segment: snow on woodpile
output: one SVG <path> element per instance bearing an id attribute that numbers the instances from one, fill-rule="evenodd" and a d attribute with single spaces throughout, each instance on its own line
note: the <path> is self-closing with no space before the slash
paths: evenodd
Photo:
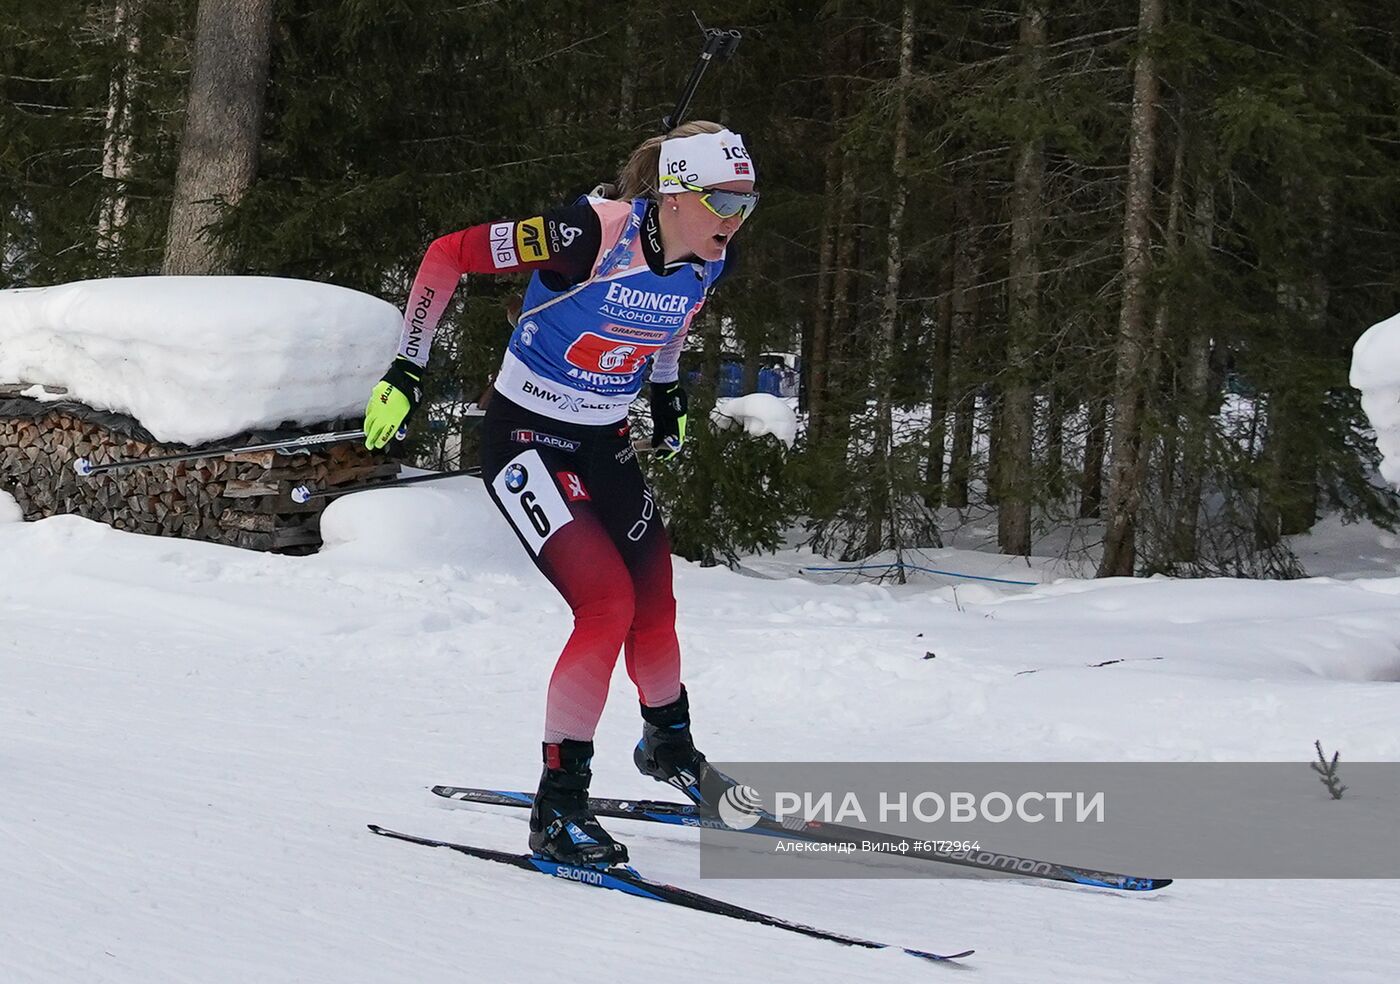
<path id="1" fill-rule="evenodd" d="M 380 298 L 328 284 L 264 277 L 141 277 L 78 282 L 59 286 L 0 291 L 0 382 L 42 384 L 65 389 L 71 401 L 132 416 L 159 441 L 199 444 L 251 430 L 355 416 L 362 413 L 367 394 L 393 356 L 402 318 L 399 311 Z"/>
<path id="2" fill-rule="evenodd" d="M 401 317 L 389 303 L 367 295 L 325 284 L 261 277 L 151 277 L 78 282 L 58 287 L 0 290 L 0 521 L 77 514 L 125 531 L 208 540 L 261 550 L 314 550 L 321 542 L 318 526 L 324 500 L 301 505 L 290 497 L 297 484 L 333 488 L 396 475 L 398 465 L 349 442 L 302 455 L 246 454 L 135 468 L 87 478 L 76 475 L 73 462 L 81 457 L 100 463 L 183 453 L 191 446 L 243 445 L 298 436 L 310 430 L 356 430 L 368 394 L 395 350 Z"/>

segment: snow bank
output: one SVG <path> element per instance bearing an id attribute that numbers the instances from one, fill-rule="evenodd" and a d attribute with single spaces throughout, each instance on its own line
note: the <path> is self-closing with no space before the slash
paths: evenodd
<path id="1" fill-rule="evenodd" d="M 1389 483 L 1400 486 L 1400 313 L 1375 325 L 1362 335 L 1354 347 L 1350 378 L 1351 385 L 1362 392 L 1362 406 L 1376 431 L 1378 447 L 1382 454 L 1381 473 Z"/>
<path id="2" fill-rule="evenodd" d="M 60 286 L 0 291 L 0 380 L 65 386 L 70 397 L 96 408 L 131 414 L 159 440 L 194 444 L 222 438 L 251 429 L 358 416 L 375 381 L 393 356 L 402 317 L 392 305 L 375 297 L 328 284 L 265 277 L 142 277 L 78 282 Z"/>
<path id="3" fill-rule="evenodd" d="M 500 572 L 523 578 L 541 577 L 504 519 L 500 516 L 479 478 L 463 477 L 416 487 L 365 491 L 337 499 L 329 505 L 320 522 L 324 545 L 319 555 L 333 565 L 366 563 L 385 568 L 416 570 L 444 566 Z"/>
<path id="4" fill-rule="evenodd" d="M 791 446 L 795 441 L 797 429 L 797 417 L 785 399 L 764 393 L 756 393 L 724 401 L 717 405 L 711 413 L 711 421 L 717 428 L 726 429 L 736 426 L 742 426 L 746 433 L 753 436 L 772 435 L 786 445 Z"/>
<path id="5" fill-rule="evenodd" d="M 0 490 L 0 524 L 22 522 L 22 512 L 18 504 L 10 493 Z"/>

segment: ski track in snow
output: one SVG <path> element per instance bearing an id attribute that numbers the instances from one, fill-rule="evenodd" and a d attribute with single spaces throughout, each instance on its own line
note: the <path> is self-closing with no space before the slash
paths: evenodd
<path id="1" fill-rule="evenodd" d="M 0 982 L 102 984 L 294 982 L 706 980 L 734 976 L 773 981 L 1046 981 L 1378 982 L 1393 979 L 1400 886 L 1390 881 L 1185 881 L 1144 896 L 1004 879 L 700 881 L 694 831 L 610 821 L 643 874 L 825 928 L 931 950 L 978 949 L 962 968 L 930 966 L 898 953 L 860 951 L 515 872 L 369 834 L 367 821 L 428 836 L 524 850 L 523 812 L 447 809 L 424 789 L 435 782 L 534 788 L 545 682 L 571 622 L 566 606 L 540 579 L 469 479 L 444 488 L 355 496 L 326 516 L 340 540 L 317 558 L 294 559 L 124 534 L 73 517 L 0 526 L 0 790 Z M 676 562 L 679 629 L 701 746 L 716 760 L 1300 760 L 1317 737 L 1352 760 L 1400 760 L 1400 582 L 1064 581 L 1026 591 L 944 592 L 762 580 Z M 665 791 L 633 772 L 629 753 L 638 728 L 633 691 L 619 665 L 598 738 L 595 793 L 655 797 Z M 417 532 L 386 547 L 375 536 L 389 528 Z"/>

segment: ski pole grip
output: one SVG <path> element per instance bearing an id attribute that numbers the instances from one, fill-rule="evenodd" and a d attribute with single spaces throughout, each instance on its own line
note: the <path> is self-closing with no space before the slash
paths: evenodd
<path id="1" fill-rule="evenodd" d="M 716 49 L 716 56 L 722 60 L 732 56 L 742 38 L 741 32 L 735 28 L 725 31 L 716 29 L 715 33 L 719 36 L 719 43 Z"/>
<path id="2" fill-rule="evenodd" d="M 668 133 L 680 124 L 703 75 L 711 60 L 724 60 L 733 54 L 742 36 L 741 32 L 732 29 L 728 30 L 708 28 L 704 29 L 705 45 L 684 87 L 673 111 L 662 119 L 662 133 Z"/>

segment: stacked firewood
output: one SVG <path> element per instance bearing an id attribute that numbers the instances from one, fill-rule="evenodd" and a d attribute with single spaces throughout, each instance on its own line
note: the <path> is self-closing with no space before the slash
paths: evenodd
<path id="1" fill-rule="evenodd" d="M 320 547 L 319 518 L 328 501 L 322 498 L 301 505 L 290 494 L 298 484 L 320 489 L 393 478 L 399 466 L 357 444 L 340 444 L 292 455 L 263 452 L 116 471 L 87 478 L 76 475 L 73 462 L 84 456 L 96 465 L 122 459 L 182 454 L 192 449 L 131 436 L 149 437 L 134 420 L 124 434 L 70 411 L 68 403 L 64 410 L 35 407 L 32 417 L 0 413 L 0 490 L 11 492 L 28 521 L 60 514 L 76 514 L 126 531 L 204 540 L 253 549 L 305 553 Z M 260 431 L 256 441 L 235 436 L 219 444 L 267 443 L 268 436 Z M 332 421 L 314 431 L 337 429 Z M 270 440 L 298 435 L 278 432 Z"/>

